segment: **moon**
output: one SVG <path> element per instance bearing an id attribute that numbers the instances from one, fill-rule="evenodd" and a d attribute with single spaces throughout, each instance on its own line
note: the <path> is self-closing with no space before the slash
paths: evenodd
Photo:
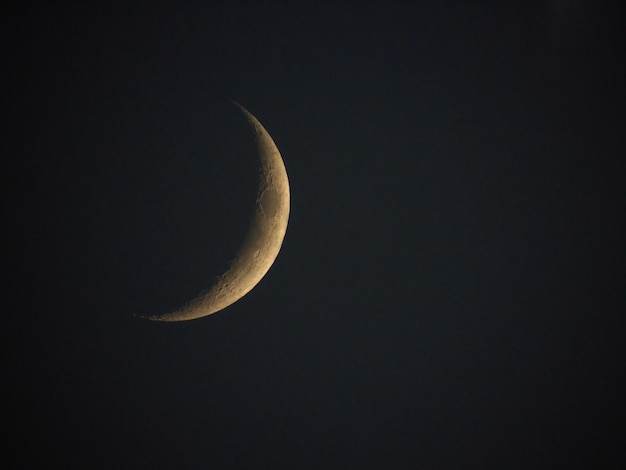
<path id="1" fill-rule="evenodd" d="M 170 322 L 191 320 L 207 316 L 222 310 L 239 300 L 254 288 L 271 268 L 281 248 L 287 228 L 290 208 L 290 191 L 286 169 L 278 148 L 269 134 L 256 117 L 238 103 L 234 103 L 245 116 L 255 135 L 258 157 L 259 181 L 254 214 L 243 243 L 232 260 L 228 268 L 215 282 L 212 286 L 179 309 L 162 315 L 146 316 L 149 320 Z"/>

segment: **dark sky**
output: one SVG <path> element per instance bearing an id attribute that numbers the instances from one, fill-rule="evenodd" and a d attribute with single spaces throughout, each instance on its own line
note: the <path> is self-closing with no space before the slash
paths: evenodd
<path id="1" fill-rule="evenodd" d="M 7 155 L 9 259 L 8 390 L 16 398 L 5 404 L 18 418 L 9 431 L 23 445 L 12 468 L 378 468 L 607 468 L 625 459 L 610 428 L 626 424 L 622 319 L 626 305 L 625 235 L 626 121 L 624 14 L 616 2 L 436 2 L 355 7 L 350 4 L 289 7 L 251 5 L 201 7 L 193 3 L 163 1 L 135 7 L 37 6 L 24 3 L 3 13 Z M 291 217 L 283 247 L 271 271 L 249 295 L 219 314 L 187 323 L 154 323 L 135 317 L 133 313 L 165 313 L 207 286 L 236 249 L 246 229 L 254 183 L 249 132 L 228 100 L 237 100 L 263 122 L 282 152 L 292 188 Z"/>

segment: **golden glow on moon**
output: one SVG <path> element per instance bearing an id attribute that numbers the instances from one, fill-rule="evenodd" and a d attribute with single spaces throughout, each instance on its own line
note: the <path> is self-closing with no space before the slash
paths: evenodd
<path id="1" fill-rule="evenodd" d="M 178 310 L 164 315 L 145 317 L 152 320 L 163 321 L 179 321 L 190 320 L 210 315 L 223 309 L 234 303 L 253 289 L 270 269 L 280 250 L 286 231 L 290 207 L 289 183 L 284 163 L 277 147 L 269 134 L 256 118 L 244 108 L 237 104 L 249 122 L 255 133 L 259 160 L 259 183 L 255 213 L 244 241 L 227 271 L 220 276 L 213 286 Z"/>

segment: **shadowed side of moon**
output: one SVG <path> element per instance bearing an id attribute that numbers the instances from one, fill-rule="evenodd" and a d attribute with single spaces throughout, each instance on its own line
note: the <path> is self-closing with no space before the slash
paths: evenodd
<path id="1" fill-rule="evenodd" d="M 73 116 L 67 127 L 76 131 L 63 136 L 69 143 L 61 161 L 51 166 L 46 177 L 36 181 L 47 198 L 38 200 L 43 215 L 38 233 L 45 234 L 38 242 L 51 284 L 51 295 L 59 302 L 84 305 L 80 313 L 125 318 L 129 315 L 162 317 L 201 297 L 234 266 L 248 240 L 256 240 L 263 236 L 266 225 L 254 223 L 262 213 L 263 220 L 274 220 L 285 206 L 280 192 L 272 185 L 273 171 L 264 171 L 259 158 L 265 131 L 252 123 L 246 114 L 227 100 L 198 100 L 196 95 L 184 95 L 170 101 L 148 90 L 129 103 L 126 99 L 110 100 L 105 95 L 93 105 L 109 111 L 95 116 L 89 107 Z M 255 248 L 260 255 L 265 244 Z"/>
<path id="2" fill-rule="evenodd" d="M 41 234 L 31 250 L 43 259 L 51 295 L 61 304 L 83 306 L 75 311 L 88 316 L 99 315 L 124 318 L 131 314 L 141 316 L 165 314 L 174 311 L 201 293 L 229 268 L 232 259 L 242 245 L 257 208 L 259 178 L 258 144 L 246 116 L 229 101 L 210 98 L 199 100 L 196 94 L 183 94 L 169 99 L 162 89 L 140 89 L 130 100 L 126 95 L 94 95 L 94 101 L 66 117 L 67 121 L 54 132 L 64 144 L 63 151 L 52 152 L 45 176 L 37 179 L 38 195 L 35 208 L 44 216 L 32 218 L 32 233 Z"/>

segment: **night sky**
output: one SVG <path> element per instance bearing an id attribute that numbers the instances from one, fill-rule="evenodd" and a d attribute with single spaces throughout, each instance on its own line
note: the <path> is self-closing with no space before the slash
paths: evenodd
<path id="1" fill-rule="evenodd" d="M 626 309 L 626 192 L 626 60 L 624 12 L 619 2 L 450 2 L 357 6 L 346 3 L 289 7 L 249 4 L 203 7 L 197 2 L 155 2 L 134 7 L 18 4 L 3 13 L 5 189 L 9 300 L 5 328 L 8 431 L 18 443 L 11 468 L 169 469 L 226 468 L 344 469 L 487 468 L 610 468 L 625 460 L 623 444 L 616 439 L 626 426 L 624 316 Z M 273 137 L 285 161 L 291 187 L 291 215 L 284 243 L 274 266 L 252 292 L 226 310 L 203 319 L 177 323 L 150 322 L 134 315 L 166 313 L 208 287 L 234 254 L 246 230 L 255 189 L 254 147 L 249 128 L 229 100 L 237 101 L 256 116 Z"/>

